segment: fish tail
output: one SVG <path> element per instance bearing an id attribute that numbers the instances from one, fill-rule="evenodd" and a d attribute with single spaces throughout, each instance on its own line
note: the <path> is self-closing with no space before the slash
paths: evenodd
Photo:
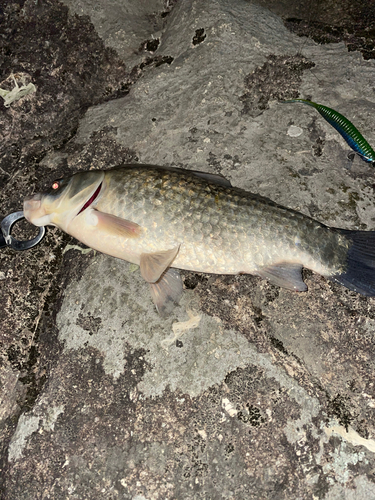
<path id="1" fill-rule="evenodd" d="M 281 102 L 286 103 L 300 102 L 314 107 L 328 123 L 335 128 L 354 151 L 359 154 L 362 159 L 367 162 L 375 162 L 375 152 L 367 141 L 353 124 L 344 116 L 331 108 L 308 100 L 300 99 L 292 99 Z"/>
<path id="2" fill-rule="evenodd" d="M 375 231 L 351 231 L 340 229 L 334 229 L 351 242 L 347 256 L 347 261 L 345 270 L 341 273 L 328 277 L 330 280 L 338 282 L 349 289 L 367 296 L 375 296 Z"/>

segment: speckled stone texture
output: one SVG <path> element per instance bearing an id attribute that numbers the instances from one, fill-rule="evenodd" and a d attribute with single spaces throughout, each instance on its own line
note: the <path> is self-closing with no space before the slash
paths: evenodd
<path id="1" fill-rule="evenodd" d="M 19 254 L 5 248 L 0 254 L 0 500 L 56 499 L 193 500 L 375 499 L 375 299 L 364 298 L 309 271 L 303 273 L 309 292 L 296 294 L 250 276 L 222 276 L 183 272 L 185 292 L 180 304 L 167 319 L 157 316 L 146 285 L 135 266 L 91 251 L 57 229 L 49 228 L 45 240 L 35 249 Z M 313 2 L 303 11 L 301 2 L 252 2 L 241 0 L 115 1 L 0 0 L 0 82 L 19 71 L 27 74 L 38 90 L 6 108 L 0 102 L 0 215 L 20 209 L 24 197 L 77 170 L 109 168 L 124 162 L 152 163 L 220 173 L 237 185 L 300 211 L 328 225 L 351 229 L 375 230 L 373 168 L 356 158 L 348 169 L 346 142 L 313 108 L 277 102 L 290 97 L 309 98 L 338 110 L 352 121 L 371 144 L 375 145 L 374 117 L 373 3 L 326 2 L 323 9 Z M 16 228 L 18 236 L 29 237 L 33 231 L 26 223 Z M 295 33 L 310 35 L 315 38 L 299 38 Z"/>

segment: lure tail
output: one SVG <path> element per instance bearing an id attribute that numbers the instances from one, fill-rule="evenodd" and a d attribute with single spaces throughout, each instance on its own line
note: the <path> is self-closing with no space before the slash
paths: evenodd
<path id="1" fill-rule="evenodd" d="M 375 231 L 353 231 L 336 229 L 352 243 L 348 251 L 347 258 L 346 269 L 340 274 L 329 277 L 330 280 L 338 282 L 349 289 L 367 296 L 375 296 Z"/>
<path id="2" fill-rule="evenodd" d="M 352 149 L 366 162 L 375 162 L 375 152 L 370 145 L 353 124 L 345 117 L 336 111 L 328 107 L 308 100 L 300 99 L 289 99 L 291 100 L 282 101 L 282 103 L 303 103 L 313 107 L 337 130 Z"/>

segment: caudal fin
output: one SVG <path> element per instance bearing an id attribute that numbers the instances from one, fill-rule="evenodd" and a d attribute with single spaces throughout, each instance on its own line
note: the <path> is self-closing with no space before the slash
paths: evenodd
<path id="1" fill-rule="evenodd" d="M 375 231 L 352 231 L 337 229 L 343 235 L 352 242 L 347 254 L 347 268 L 343 273 L 328 277 L 332 280 L 340 283 L 349 289 L 366 296 L 375 296 Z"/>

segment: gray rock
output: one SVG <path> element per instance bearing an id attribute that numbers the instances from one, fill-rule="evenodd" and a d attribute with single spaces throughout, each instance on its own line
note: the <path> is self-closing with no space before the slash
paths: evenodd
<path id="1" fill-rule="evenodd" d="M 71 13 L 79 15 L 89 15 L 95 29 L 107 47 L 113 48 L 125 62 L 131 66 L 141 63 L 144 53 L 147 49 L 147 43 L 149 49 L 153 49 L 157 45 L 151 43 L 159 38 L 165 25 L 164 16 L 169 13 L 168 3 L 163 0 L 129 0 L 125 2 L 117 0 L 101 0 L 97 1 L 87 0 L 64 0 L 63 3 L 69 7 Z M 151 54 L 155 50 L 148 50 Z"/>
<path id="2" fill-rule="evenodd" d="M 147 287 L 133 265 L 93 252 L 52 228 L 43 243 L 30 252 L 16 255 L 9 250 L 1 252 L 0 298 L 5 320 L 1 329 L 0 488 L 2 500 L 18 500 L 34 498 L 107 499 L 347 499 L 375 499 L 373 470 L 375 465 L 374 298 L 366 299 L 306 270 L 307 293 L 296 294 L 250 276 L 213 276 L 184 272 L 185 296 L 167 320 L 155 312 Z M 37 79 L 37 92 L 14 103 L 0 119 L 8 133 L 2 149 L 3 212 L 19 208 L 22 198 L 48 181 L 79 169 L 108 168 L 122 162 L 156 163 L 224 174 L 235 185 L 261 194 L 336 227 L 374 229 L 372 168 L 359 160 L 346 169 L 347 144 L 312 108 L 277 103 L 296 94 L 333 107 L 351 119 L 372 145 L 375 141 L 372 123 L 374 62 L 347 50 L 343 42 L 321 46 L 307 38 L 304 42 L 288 31 L 281 20 L 282 4 L 271 3 L 275 13 L 246 1 L 211 0 L 171 2 L 66 2 L 70 12 L 54 3 L 26 1 L 23 12 L 16 3 L 3 10 L 7 26 L 14 24 L 35 26 L 35 45 L 52 47 L 59 64 L 48 81 L 41 54 L 35 49 L 23 55 L 11 47 L 3 70 L 26 71 Z M 54 37 L 53 13 L 60 12 L 59 37 Z M 58 59 L 67 44 L 75 51 Z"/>

